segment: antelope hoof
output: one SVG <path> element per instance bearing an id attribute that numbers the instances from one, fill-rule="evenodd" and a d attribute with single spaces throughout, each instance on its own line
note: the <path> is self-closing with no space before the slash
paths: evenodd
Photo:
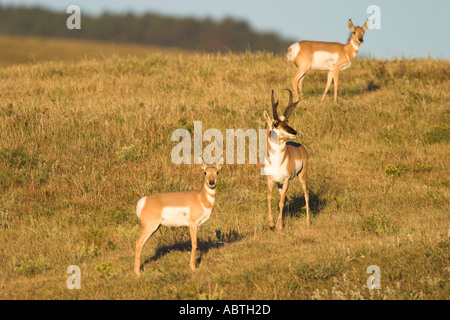
<path id="1" fill-rule="evenodd" d="M 276 229 L 277 231 L 281 231 L 282 229 L 282 225 L 281 221 L 278 221 L 276 225 Z"/>
<path id="2" fill-rule="evenodd" d="M 135 270 L 134 272 L 136 276 L 140 277 L 141 275 L 140 271 L 139 270 Z"/>

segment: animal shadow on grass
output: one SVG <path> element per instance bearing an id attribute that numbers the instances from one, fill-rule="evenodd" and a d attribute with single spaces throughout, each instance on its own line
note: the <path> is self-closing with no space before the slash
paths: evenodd
<path id="1" fill-rule="evenodd" d="M 304 196 L 305 195 L 301 192 L 296 194 L 286 197 L 284 209 L 283 214 L 284 216 L 295 217 L 301 217 L 306 216 L 306 202 Z M 319 195 L 309 190 L 309 202 L 311 218 L 314 218 L 322 209 L 326 205 L 326 200 L 319 197 Z"/>
<path id="2" fill-rule="evenodd" d="M 381 89 L 380 85 L 376 83 L 372 80 L 368 80 L 367 82 L 367 86 L 365 87 L 361 87 L 354 89 L 343 89 L 341 93 L 344 97 L 352 98 L 356 96 L 358 96 L 365 93 L 369 93 L 377 91 Z"/>
<path id="3" fill-rule="evenodd" d="M 219 248 L 227 244 L 235 242 L 240 240 L 244 237 L 240 233 L 235 230 L 230 229 L 230 230 L 224 233 L 216 228 L 215 233 L 216 237 L 212 239 L 210 237 L 205 241 L 198 237 L 197 244 L 197 249 L 200 253 L 199 257 L 196 259 L 196 263 L 197 267 L 200 264 L 203 257 L 210 249 L 214 249 Z M 191 251 L 192 247 L 191 243 L 191 239 L 180 242 L 176 242 L 172 244 L 168 245 L 159 246 L 156 250 L 155 254 L 151 257 L 145 260 L 141 267 L 141 268 L 152 261 L 155 261 L 169 253 L 174 251 L 178 251 L 182 252 L 187 251 Z"/>
<path id="4" fill-rule="evenodd" d="M 380 85 L 376 83 L 372 80 L 368 80 L 367 83 L 367 87 L 364 87 L 356 89 L 351 90 L 343 88 L 339 90 L 339 92 L 342 96 L 343 97 L 353 97 L 357 95 L 360 95 L 364 93 L 373 92 L 377 91 L 381 89 Z M 323 89 L 317 88 L 312 88 L 308 90 L 305 90 L 305 96 L 319 96 L 319 99 L 323 93 Z M 333 90 L 329 90 L 327 94 L 328 97 L 332 97 L 333 93 Z"/>
<path id="5" fill-rule="evenodd" d="M 376 91 L 380 89 L 380 86 L 372 81 L 373 80 L 369 80 L 368 83 L 366 91 L 369 92 L 371 92 Z"/>

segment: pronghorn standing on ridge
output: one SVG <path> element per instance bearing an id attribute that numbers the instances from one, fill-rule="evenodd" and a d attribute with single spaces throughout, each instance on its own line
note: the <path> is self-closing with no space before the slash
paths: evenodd
<path id="1" fill-rule="evenodd" d="M 360 46 L 363 42 L 363 36 L 369 25 L 368 19 L 362 27 L 352 25 L 351 19 L 348 20 L 348 27 L 352 32 L 347 44 L 343 44 L 335 42 L 305 41 L 301 41 L 293 44 L 288 48 L 287 59 L 293 61 L 298 69 L 292 80 L 292 86 L 295 94 L 297 95 L 297 88 L 302 96 L 302 82 L 307 71 L 311 69 L 316 70 L 324 70 L 329 71 L 325 90 L 321 99 L 323 101 L 331 85 L 332 80 L 334 79 L 334 101 L 337 102 L 337 96 L 339 73 L 342 70 L 346 69 L 350 66 L 358 51 Z"/>
<path id="2" fill-rule="evenodd" d="M 293 103 L 292 96 L 292 92 L 288 89 L 290 95 L 289 102 L 283 116 L 278 115 L 277 108 L 279 101 L 274 102 L 274 91 L 272 90 L 271 98 L 273 115 L 273 120 L 264 109 L 264 118 L 266 122 L 267 134 L 267 157 L 265 161 L 263 170 L 267 177 L 268 219 L 270 228 L 274 228 L 271 211 L 271 195 L 274 181 L 276 183 L 280 192 L 279 213 L 276 223 L 276 229 L 282 230 L 282 215 L 286 194 L 288 190 L 290 180 L 298 176 L 301 183 L 305 198 L 307 215 L 306 222 L 308 226 L 310 224 L 309 195 L 307 184 L 307 174 L 309 154 L 304 145 L 286 140 L 296 138 L 297 131 L 288 125 L 288 119 L 291 113 L 299 101 Z"/>
<path id="3" fill-rule="evenodd" d="M 143 227 L 142 233 L 136 244 L 136 251 L 134 267 L 134 272 L 140 276 L 140 256 L 143 245 L 159 227 L 161 224 L 170 227 L 189 226 L 192 246 L 190 261 L 190 268 L 195 271 L 195 254 L 197 246 L 197 227 L 206 222 L 210 217 L 215 200 L 215 194 L 218 174 L 223 164 L 211 165 L 206 165 L 202 158 L 202 168 L 205 174 L 204 184 L 202 190 L 198 191 L 192 191 L 165 193 L 158 193 L 143 197 L 137 202 L 137 215 Z"/>

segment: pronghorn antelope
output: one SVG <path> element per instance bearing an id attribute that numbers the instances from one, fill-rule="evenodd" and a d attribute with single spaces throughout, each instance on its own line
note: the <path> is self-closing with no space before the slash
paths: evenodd
<path id="1" fill-rule="evenodd" d="M 140 276 L 140 256 L 143 245 L 159 227 L 161 225 L 172 227 L 189 226 L 192 247 L 190 261 L 190 268 L 195 271 L 195 254 L 197 246 L 197 227 L 209 220 L 215 200 L 215 190 L 217 182 L 217 176 L 223 164 L 211 165 L 206 165 L 202 158 L 202 168 L 205 174 L 204 184 L 202 190 L 198 191 L 191 191 L 167 193 L 159 193 L 146 196 L 140 199 L 137 204 L 137 215 L 144 229 L 136 243 L 136 251 L 134 268 L 134 272 Z"/>
<path id="2" fill-rule="evenodd" d="M 321 100 L 323 101 L 331 85 L 332 80 L 334 79 L 334 101 L 337 102 L 337 92 L 338 88 L 339 72 L 349 67 L 358 52 L 360 44 L 363 44 L 363 36 L 369 25 L 368 19 L 362 27 L 352 25 L 351 19 L 348 20 L 348 27 L 352 32 L 347 44 L 343 44 L 335 42 L 303 41 L 298 42 L 291 45 L 288 50 L 287 57 L 288 61 L 293 61 L 298 69 L 292 80 L 292 86 L 296 96 L 298 88 L 301 96 L 302 94 L 302 83 L 305 75 L 310 69 L 317 70 L 324 70 L 328 71 L 328 75 L 326 87 Z"/>
<path id="3" fill-rule="evenodd" d="M 290 96 L 288 105 L 283 115 L 279 116 L 277 110 L 279 101 L 274 102 L 274 93 L 273 89 L 271 97 L 273 116 L 273 120 L 265 110 L 264 113 L 264 118 L 266 122 L 267 134 L 267 156 L 264 167 L 264 172 L 268 176 L 267 183 L 268 215 L 269 227 L 274 228 L 271 211 L 271 195 L 274 182 L 276 183 L 280 192 L 279 213 L 276 225 L 277 230 L 282 230 L 282 215 L 286 194 L 288 190 L 290 181 L 298 175 L 304 193 L 306 205 L 307 216 L 306 223 L 310 225 L 309 200 L 309 193 L 307 187 L 307 174 L 309 154 L 304 145 L 286 140 L 296 138 L 297 131 L 288 125 L 288 119 L 291 113 L 298 103 L 292 101 L 292 93 L 289 89 L 285 89 L 289 91 Z"/>

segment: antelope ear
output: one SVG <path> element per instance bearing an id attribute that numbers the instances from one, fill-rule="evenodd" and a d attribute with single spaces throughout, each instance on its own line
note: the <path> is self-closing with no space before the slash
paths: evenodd
<path id="1" fill-rule="evenodd" d="M 204 160 L 202 160 L 204 159 L 200 157 L 200 158 L 202 162 L 202 166 L 201 166 L 203 170 L 206 170 L 207 166 Z"/>
<path id="2" fill-rule="evenodd" d="M 350 30 L 354 32 L 355 30 L 354 26 L 350 18 L 348 21 L 348 27 Z"/>
<path id="3" fill-rule="evenodd" d="M 365 31 L 368 29 L 368 28 L 370 24 L 369 20 L 368 18 L 362 28 L 364 32 Z"/>
<path id="4" fill-rule="evenodd" d="M 272 120 L 266 110 L 265 109 L 263 115 L 266 122 L 266 123 L 270 125 L 272 122 Z"/>

